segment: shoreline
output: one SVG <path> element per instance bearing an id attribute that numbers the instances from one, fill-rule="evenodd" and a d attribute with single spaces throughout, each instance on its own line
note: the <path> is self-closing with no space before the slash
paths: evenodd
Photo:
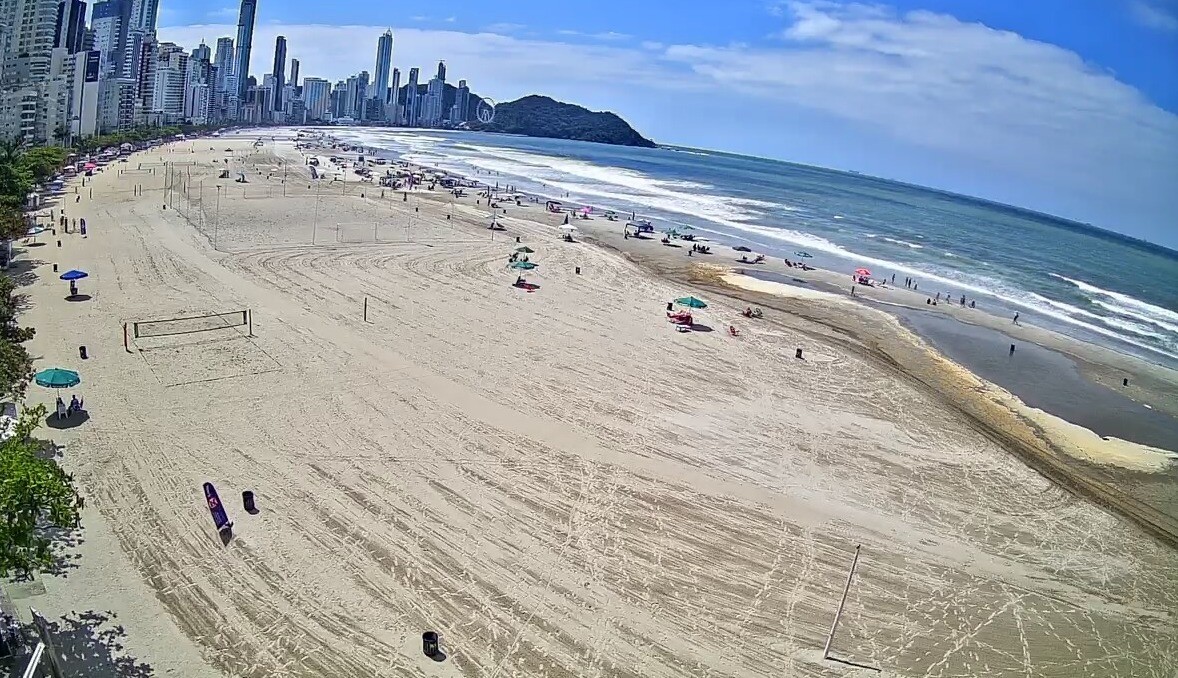
<path id="1" fill-rule="evenodd" d="M 498 213 L 505 231 L 488 231 L 489 211 L 475 194 L 455 201 L 442 190 L 379 194 L 356 182 L 312 190 L 289 142 L 258 149 L 239 138 L 173 144 L 136 156 L 143 169 L 122 173 L 113 164 L 91 180 L 95 198 L 61 205 L 90 224 L 88 238 L 65 234 L 62 247 L 25 251 L 37 361 L 80 367 L 92 418 L 76 429 L 48 430 L 87 497 L 84 540 L 70 548 L 82 556 L 68 578 L 48 574 L 35 605 L 52 618 L 77 610 L 111 610 L 128 635 L 119 653 L 175 675 L 491 674 L 577 676 L 605 669 L 662 677 L 698 670 L 727 675 L 838 674 L 820 653 L 851 554 L 860 543 L 865 557 L 838 638 L 838 654 L 881 667 L 885 676 L 1028 672 L 1083 678 L 1127 674 L 1167 661 L 1178 635 L 1173 619 L 1178 554 L 1128 523 L 1151 518 L 1140 505 L 1104 512 L 1078 496 L 1109 489 L 1118 468 L 1044 452 L 1073 490 L 1010 453 L 1047 444 L 1014 410 L 986 404 L 1001 397 L 880 311 L 834 296 L 783 298 L 737 288 L 729 267 L 707 266 L 655 241 L 623 242 L 619 223 L 582 222 L 574 244 L 559 240 L 559 218 L 535 204 Z M 122 323 L 177 318 L 251 308 L 251 332 L 141 337 L 124 351 Z M 691 292 L 709 300 L 697 332 L 673 333 L 662 312 L 665 301 Z M 519 241 L 535 249 L 534 293 L 514 288 L 506 260 Z M 215 482 L 236 527 L 228 545 L 216 533 L 199 487 Z M 86 303 L 68 301 L 49 263 L 88 270 Z M 443 634 L 449 659 L 441 666 L 420 653 L 423 628 Z M 763 322 L 740 318 L 745 298 L 766 299 Z M 226 161 L 250 183 L 215 182 Z M 258 513 L 243 512 L 237 493 L 256 491 Z M 1136 471 L 1123 476 L 1153 483 L 1161 474 Z M 90 346 L 90 359 L 78 364 L 78 344 Z M 30 403 L 55 395 L 33 388 Z M 159 171 L 168 159 L 186 171 Z"/>

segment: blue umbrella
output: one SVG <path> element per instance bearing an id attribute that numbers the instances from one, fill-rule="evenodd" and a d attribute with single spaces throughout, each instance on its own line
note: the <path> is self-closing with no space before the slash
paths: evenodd
<path id="1" fill-rule="evenodd" d="M 50 368 L 37 373 L 34 378 L 36 384 L 44 387 L 57 389 L 70 388 L 78 385 L 82 382 L 77 372 L 60 368 Z"/>
<path id="2" fill-rule="evenodd" d="M 59 278 L 66 281 L 73 281 L 89 277 L 86 272 L 74 269 L 66 272 L 60 275 Z"/>

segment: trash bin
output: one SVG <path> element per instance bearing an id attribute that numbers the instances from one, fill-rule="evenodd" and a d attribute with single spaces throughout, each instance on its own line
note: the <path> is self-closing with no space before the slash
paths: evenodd
<path id="1" fill-rule="evenodd" d="M 258 512 L 255 501 L 255 494 L 251 491 L 247 490 L 242 492 L 243 507 L 246 512 L 251 514 L 255 514 Z"/>
<path id="2" fill-rule="evenodd" d="M 423 652 L 426 656 L 433 658 L 439 653 L 439 638 L 437 633 L 432 631 L 427 631 L 422 634 Z"/>

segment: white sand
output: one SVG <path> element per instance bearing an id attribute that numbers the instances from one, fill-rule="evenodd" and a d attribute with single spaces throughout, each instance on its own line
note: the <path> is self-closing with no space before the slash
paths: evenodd
<path id="1" fill-rule="evenodd" d="M 77 429 L 49 434 L 69 444 L 65 458 L 88 498 L 82 558 L 67 578 L 49 577 L 33 604 L 55 618 L 76 610 L 114 610 L 127 632 L 122 653 L 154 667 L 157 675 L 300 676 L 484 675 L 497 676 L 859 675 L 851 667 L 822 661 L 821 650 L 855 544 L 863 543 L 862 561 L 834 647 L 839 657 L 884 668 L 886 675 L 1171 676 L 1178 667 L 1178 557 L 1098 509 L 1054 487 L 909 384 L 843 350 L 769 321 L 745 324 L 738 340 L 722 332 L 740 310 L 720 301 L 697 316 L 717 331 L 675 334 L 662 315 L 666 300 L 692 292 L 646 276 L 621 257 L 588 245 L 555 242 L 555 228 L 523 219 L 542 208 L 512 209 L 504 223 L 537 251 L 536 293 L 513 290 L 505 260 L 515 241 L 485 231 L 485 210 L 469 199 L 451 209 L 431 201 L 308 195 L 304 178 L 286 185 L 254 173 L 247 187 L 227 182 L 217 209 L 214 167 L 228 145 L 246 154 L 253 139 L 176 145 L 173 152 L 139 154 L 127 167 L 162 159 L 194 161 L 191 184 L 203 205 L 164 210 L 160 174 L 118 175 L 114 164 L 94 180 L 94 200 L 64 207 L 90 224 L 91 235 L 20 254 L 43 261 L 30 294 L 38 366 L 79 367 L 92 419 Z M 252 308 L 254 338 L 230 330 L 139 341 L 131 354 L 122 350 L 123 322 Z M 236 524 L 236 538 L 222 547 L 200 493 L 203 481 L 216 482 Z M 92 272 L 81 288 L 94 299 L 68 304 L 48 262 Z M 419 633 L 440 630 L 449 659 L 438 665 L 421 655 Z M 245 515 L 238 499 L 246 488 L 257 493 L 260 515 Z M 189 220 L 219 241 L 217 253 Z M 794 361 L 798 345 L 816 359 Z M 34 386 L 31 400 L 53 397 Z"/>

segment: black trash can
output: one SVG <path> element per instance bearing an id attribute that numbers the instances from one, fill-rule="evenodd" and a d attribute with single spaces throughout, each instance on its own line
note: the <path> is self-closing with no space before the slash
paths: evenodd
<path id="1" fill-rule="evenodd" d="M 84 346 L 79 346 L 78 351 L 79 349 L 79 355 L 82 360 L 88 359 L 88 354 L 87 347 L 83 345 Z"/>
<path id="2" fill-rule="evenodd" d="M 439 638 L 437 633 L 432 631 L 427 631 L 422 634 L 423 652 L 426 656 L 433 658 L 439 653 Z"/>
<path id="3" fill-rule="evenodd" d="M 252 515 L 258 513 L 256 506 L 254 492 L 246 490 L 242 492 L 243 507 L 246 512 Z"/>

